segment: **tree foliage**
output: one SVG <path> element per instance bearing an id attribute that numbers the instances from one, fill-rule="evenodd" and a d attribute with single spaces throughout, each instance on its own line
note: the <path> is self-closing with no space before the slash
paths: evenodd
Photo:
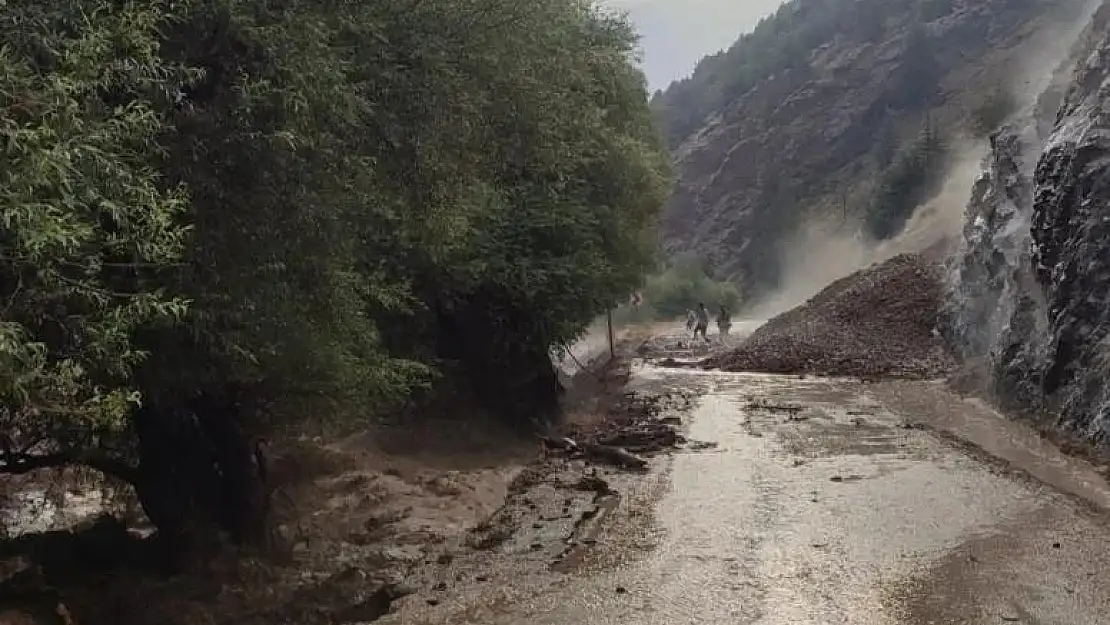
<path id="1" fill-rule="evenodd" d="M 19 1 L 5 3 L 0 14 L 0 124 L 4 164 L 0 171 L 0 283 L 3 306 L 0 322 L 0 440 L 7 470 L 35 469 L 38 462 L 21 447 L 52 438 L 65 442 L 47 448 L 53 454 L 62 454 L 125 430 L 128 416 L 140 400 L 130 376 L 145 356 L 131 338 L 136 328 L 156 320 L 177 318 L 183 304 L 158 283 L 138 285 L 129 277 L 148 269 L 176 264 L 183 250 L 185 228 L 178 222 L 187 198 L 181 187 L 169 183 L 156 169 L 160 137 L 170 130 L 165 114 L 176 84 L 188 77 L 181 67 L 159 57 L 158 27 L 171 17 L 159 2 L 134 2 L 121 7 L 71 0 L 50 5 Z"/>
<path id="2" fill-rule="evenodd" d="M 881 174 L 865 217 L 866 230 L 875 239 L 886 239 L 897 235 L 918 206 L 938 190 L 943 178 L 945 163 L 945 143 L 940 135 L 931 125 L 927 125 L 913 142 L 907 146 Z"/>
<path id="3" fill-rule="evenodd" d="M 71 462 L 93 464 L 134 482 L 150 517 L 165 531 L 181 535 L 198 520 L 229 530 L 241 540 L 256 532 L 260 513 L 249 439 L 252 432 L 329 416 L 357 420 L 395 410 L 441 380 L 473 386 L 489 408 L 521 419 L 554 402 L 548 349 L 576 337 L 599 313 L 627 296 L 653 261 L 655 218 L 667 192 L 668 164 L 651 120 L 643 78 L 632 62 L 636 38 L 627 24 L 584 0 L 447 0 L 363 2 L 220 0 L 205 2 L 70 0 L 50 5 L 12 0 L 0 6 L 0 111 L 6 162 L 0 205 L 2 224 L 0 354 L 4 358 L 2 419 L 19 424 L 0 451 L 0 472 Z"/>
<path id="4" fill-rule="evenodd" d="M 905 36 L 903 56 L 904 60 L 895 76 L 899 86 L 896 97 L 892 104 L 902 108 L 922 108 L 927 109 L 937 91 L 937 85 L 942 75 L 941 69 L 936 59 L 933 48 L 934 44 L 929 39 L 925 32 L 923 25 L 920 21 L 914 23 Z"/>
<path id="5" fill-rule="evenodd" d="M 923 0 L 920 7 L 921 19 L 926 22 L 934 21 L 949 15 L 954 10 L 954 0 Z"/>
<path id="6" fill-rule="evenodd" d="M 1017 100 L 1013 93 L 1004 87 L 997 87 L 983 96 L 970 112 L 970 128 L 974 136 L 978 138 L 986 138 L 998 129 L 1018 108 Z"/>
<path id="7" fill-rule="evenodd" d="M 708 268 L 702 260 L 695 257 L 685 256 L 675 260 L 662 272 L 648 278 L 643 293 L 645 302 L 658 319 L 674 319 L 695 308 L 698 303 L 703 303 L 714 313 L 718 307 L 723 306 L 732 311 L 736 311 L 741 299 L 738 288 L 734 284 L 715 280 L 710 276 Z"/>

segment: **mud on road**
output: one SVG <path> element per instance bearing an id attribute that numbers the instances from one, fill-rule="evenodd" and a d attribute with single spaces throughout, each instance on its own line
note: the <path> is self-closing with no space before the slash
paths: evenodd
<path id="1" fill-rule="evenodd" d="M 548 436 L 552 443 L 566 439 L 574 448 L 540 442 L 540 459 L 523 470 L 512 484 L 503 505 L 488 519 L 459 537 L 427 550 L 423 561 L 410 569 L 401 582 L 406 596 L 394 602 L 380 623 L 481 623 L 547 595 L 573 579 L 645 557 L 654 546 L 655 529 L 650 512 L 667 487 L 668 466 L 674 453 L 700 453 L 713 449 L 712 444 L 687 439 L 680 431 L 700 389 L 683 385 L 629 386 L 629 362 L 627 354 L 602 372 L 602 391 L 571 410 L 562 424 Z M 629 458 L 644 462 L 623 462 Z M 606 450 L 622 450 L 615 455 Z"/>
<path id="2" fill-rule="evenodd" d="M 695 391 L 694 407 L 683 423 L 685 436 L 719 443 L 716 448 L 655 458 L 647 475 L 619 474 L 609 480 L 623 494 L 581 559 L 568 567 L 551 566 L 558 556 L 540 546 L 531 561 L 529 538 L 509 537 L 502 557 L 489 557 L 482 567 L 465 560 L 459 575 L 482 569 L 485 587 L 440 581 L 443 592 L 428 611 L 426 595 L 414 596 L 381 622 L 506 625 L 758 623 L 764 625 L 847 623 L 867 625 L 1110 623 L 1110 593 L 1098 575 L 1110 562 L 1110 528 L 1103 505 L 1110 501 L 1110 488 L 1096 467 L 1061 453 L 1023 425 L 1006 419 L 983 404 L 954 395 L 942 383 L 923 381 L 864 382 L 847 379 L 711 372 L 688 368 L 660 367 L 638 359 L 626 387 L 640 392 Z M 655 350 L 651 356 L 666 361 L 666 350 Z M 558 491 L 561 477 L 543 486 Z"/>
<path id="3" fill-rule="evenodd" d="M 382 619 L 455 618 L 462 597 L 482 599 L 486 607 L 545 588 L 572 573 L 595 565 L 600 530 L 627 510 L 645 508 L 662 492 L 667 454 L 678 449 L 697 449 L 677 429 L 693 400 L 689 389 L 627 390 L 630 343 L 620 343 L 621 357 L 606 367 L 604 359 L 582 359 L 589 368 L 574 378 L 564 424 L 547 435 L 550 443 L 573 438 L 573 449 L 542 448 L 539 438 L 499 430 L 497 426 L 451 415 L 370 431 L 336 440 L 308 439 L 282 444 L 273 459 L 272 478 L 283 485 L 275 502 L 277 551 L 264 557 L 235 552 L 207 563 L 202 572 L 163 579 L 137 571 L 113 571 L 111 575 L 90 574 L 56 589 L 86 624 L 207 623 L 264 624 L 365 623 Z"/>
<path id="4" fill-rule="evenodd" d="M 1110 624 L 1110 592 L 1099 575 L 1110 563 L 1110 487 L 1096 466 L 1065 455 L 1029 429 L 930 380 L 866 382 L 842 378 L 718 372 L 656 364 L 694 361 L 680 329 L 654 328 L 655 335 L 631 344 L 614 366 L 596 370 L 592 384 L 579 384 L 566 421 L 542 447 L 539 440 L 476 464 L 427 447 L 433 431 L 410 434 L 425 447 L 421 458 L 380 449 L 358 456 L 370 443 L 353 438 L 340 447 L 355 464 L 330 470 L 310 482 L 316 499 L 302 500 L 301 533 L 287 563 L 239 561 L 182 600 L 182 587 L 167 586 L 158 610 L 177 604 L 168 622 L 298 623 L 636 625 L 730 624 L 795 625 L 837 623 L 897 625 L 1031 623 Z M 626 456 L 601 453 L 593 445 L 621 449 L 645 463 L 613 464 Z M 106 611 L 135 608 L 106 602 Z"/>

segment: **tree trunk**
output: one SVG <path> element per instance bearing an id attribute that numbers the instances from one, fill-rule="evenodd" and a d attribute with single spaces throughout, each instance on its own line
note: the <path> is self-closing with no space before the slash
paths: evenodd
<path id="1" fill-rule="evenodd" d="M 241 428 L 236 403 L 228 397 L 200 394 L 182 403 L 153 403 L 142 409 L 136 420 L 140 456 L 139 477 L 135 486 L 140 502 L 172 556 L 198 552 L 203 558 L 216 548 L 224 532 L 237 544 L 259 546 L 264 544 L 266 533 L 266 498 L 261 476 L 256 466 L 249 440 Z"/>
<path id="2" fill-rule="evenodd" d="M 439 357 L 465 363 L 469 383 L 485 407 L 503 416 L 515 424 L 525 424 L 537 421 L 550 422 L 557 414 L 561 387 L 555 367 L 550 358 L 546 346 L 529 344 L 523 336 L 514 336 L 513 310 L 507 301 L 496 306 L 496 294 L 474 295 L 483 305 L 464 307 L 451 311 L 437 309 Z M 509 317 L 509 321 L 496 320 L 488 314 L 491 309 Z"/>

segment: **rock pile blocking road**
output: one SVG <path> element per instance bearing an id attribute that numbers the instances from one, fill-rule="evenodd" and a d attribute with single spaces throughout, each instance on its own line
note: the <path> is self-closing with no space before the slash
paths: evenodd
<path id="1" fill-rule="evenodd" d="M 945 376 L 956 364 L 937 328 L 940 318 L 942 287 L 940 265 L 920 255 L 906 254 L 860 271 L 832 284 L 806 303 L 774 318 L 760 328 L 737 349 L 706 359 L 701 366 L 712 369 L 793 374 L 810 374 L 875 378 L 883 377 L 930 378 Z"/>

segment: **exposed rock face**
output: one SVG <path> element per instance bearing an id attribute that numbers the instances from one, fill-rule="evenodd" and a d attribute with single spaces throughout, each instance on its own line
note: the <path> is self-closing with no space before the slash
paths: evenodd
<path id="1" fill-rule="evenodd" d="M 1033 212 L 1033 184 L 1026 152 L 1037 140 L 1028 133 L 1009 126 L 993 136 L 984 172 L 975 183 L 967 209 L 963 252 L 952 261 L 952 284 L 948 299 L 951 339 L 971 366 L 990 369 L 991 390 L 1011 408 L 1043 408 L 1038 371 L 1044 356 L 1048 324 L 1041 290 L 1033 273 L 1030 224 Z"/>
<path id="2" fill-rule="evenodd" d="M 954 264 L 952 293 L 953 333 L 967 356 L 982 359 L 997 397 L 1005 403 L 1057 413 L 1062 426 L 1095 442 L 1110 443 L 1110 351 L 1110 170 L 1110 16 L 1110 7 L 1104 6 L 1096 15 L 1078 51 L 1080 64 L 1052 123 L 1031 119 L 1030 128 L 1050 128 L 1048 136 L 1008 129 L 995 136 L 986 172 L 979 182 L 968 207 L 964 254 Z"/>
<path id="3" fill-rule="evenodd" d="M 1110 436 L 1110 424 L 1107 420 L 1107 375 L 1110 371 L 1106 348 L 1110 317 L 1110 116 L 1107 112 L 1110 94 L 1110 31 L 1104 39 L 1077 73 L 1076 82 L 1059 111 L 1056 128 L 1037 167 L 1033 230 L 1033 260 L 1039 282 L 1044 286 L 1052 332 L 1043 383 L 1045 394 L 1059 394 L 1065 418 L 1101 437 Z"/>
<path id="4" fill-rule="evenodd" d="M 993 88 L 1031 57 L 1030 46 L 1040 46 L 1038 35 L 1076 17 L 1085 0 L 950 0 L 951 10 L 926 22 L 918 18 L 919 2 L 843 0 L 835 11 L 857 16 L 840 23 L 833 39 L 814 50 L 805 65 L 780 72 L 755 85 L 706 119 L 703 127 L 678 147 L 674 154 L 679 180 L 663 224 L 665 249 L 672 253 L 694 252 L 714 262 L 720 274 L 736 279 L 748 289 L 775 282 L 779 264 L 777 244 L 810 214 L 858 217 L 878 171 L 899 143 L 920 130 L 929 117 L 937 125 L 953 128 L 962 123 L 980 90 Z M 882 10 L 886 18 L 876 23 L 865 14 Z"/>

